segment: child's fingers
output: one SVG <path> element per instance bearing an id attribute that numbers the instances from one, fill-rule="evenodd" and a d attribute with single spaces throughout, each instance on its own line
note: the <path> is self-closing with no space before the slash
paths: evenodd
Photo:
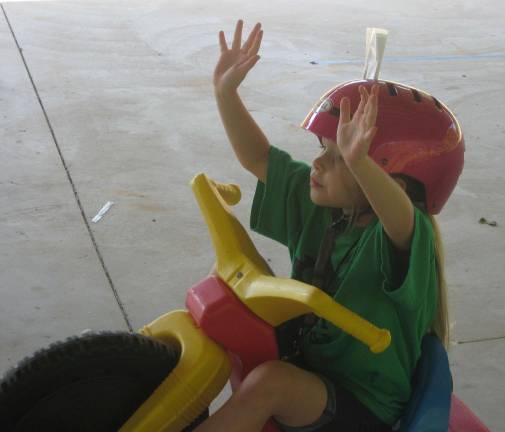
<path id="1" fill-rule="evenodd" d="M 370 92 L 370 97 L 371 99 L 373 95 L 372 108 L 373 109 L 377 110 L 379 91 L 379 86 L 376 84 L 375 83 L 372 87 L 371 94 Z"/>
<path id="2" fill-rule="evenodd" d="M 350 102 L 348 98 L 347 97 L 343 97 L 340 102 L 340 121 L 344 123 L 346 123 L 350 121 Z"/>
<path id="3" fill-rule="evenodd" d="M 260 58 L 259 54 L 254 56 L 248 57 L 247 58 L 247 59 L 243 61 L 236 66 L 237 70 L 249 72 L 249 71 L 257 62 Z"/>
<path id="4" fill-rule="evenodd" d="M 364 95 L 362 90 L 362 86 L 359 87 L 360 99 L 360 103 L 359 103 L 357 111 L 363 111 L 364 103 Z"/>
<path id="5" fill-rule="evenodd" d="M 261 28 L 261 23 L 257 23 L 249 35 L 247 40 L 242 47 L 243 52 L 248 52 L 253 44 Z"/>
<path id="6" fill-rule="evenodd" d="M 236 66 L 237 71 L 238 71 L 245 74 L 255 65 L 260 58 L 259 54 L 254 56 L 250 57 Z"/>
<path id="7" fill-rule="evenodd" d="M 229 49 L 228 48 L 224 33 L 225 32 L 221 31 L 219 33 L 219 41 L 220 45 L 221 53 L 225 52 Z"/>
<path id="8" fill-rule="evenodd" d="M 363 87 L 361 87 L 359 88 L 360 96 L 360 102 L 356 111 L 353 117 L 353 119 L 360 119 L 364 112 L 365 107 L 366 103 L 366 97 L 363 92 Z"/>
<path id="9" fill-rule="evenodd" d="M 259 31 L 255 38 L 254 43 L 250 50 L 248 51 L 248 55 L 255 55 L 258 53 L 261 43 L 263 35 L 263 30 Z"/>
<path id="10" fill-rule="evenodd" d="M 373 127 L 373 128 L 369 130 L 365 136 L 365 141 L 369 143 L 371 143 L 376 134 L 378 130 L 378 128 L 377 127 Z"/>
<path id="11" fill-rule="evenodd" d="M 361 122 L 363 115 L 362 103 L 363 101 L 361 100 L 359 105 L 355 112 L 352 115 L 352 121 L 359 124 Z"/>
<path id="12" fill-rule="evenodd" d="M 378 109 L 377 108 L 377 95 L 373 94 L 370 97 L 365 110 L 364 121 L 367 129 L 375 125 L 377 114 Z"/>
<path id="13" fill-rule="evenodd" d="M 239 50 L 241 46 L 241 41 L 243 25 L 243 21 L 242 20 L 238 20 L 235 31 L 234 38 L 232 46 L 232 50 Z"/>
<path id="14" fill-rule="evenodd" d="M 370 95 L 366 89 L 367 88 L 363 87 L 362 92 L 363 97 L 364 101 L 363 111 L 365 111 L 365 109 L 368 103 L 370 96 Z"/>

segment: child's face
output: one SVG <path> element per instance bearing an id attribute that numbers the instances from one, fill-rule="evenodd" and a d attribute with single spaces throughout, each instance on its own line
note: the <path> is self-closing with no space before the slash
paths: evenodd
<path id="1" fill-rule="evenodd" d="M 321 153 L 313 160 L 310 181 L 310 196 L 312 201 L 317 205 L 329 207 L 348 209 L 354 207 L 358 209 L 365 208 L 369 205 L 361 189 L 351 173 L 348 169 L 344 160 L 341 155 L 336 142 L 323 137 L 320 141 L 321 143 Z"/>

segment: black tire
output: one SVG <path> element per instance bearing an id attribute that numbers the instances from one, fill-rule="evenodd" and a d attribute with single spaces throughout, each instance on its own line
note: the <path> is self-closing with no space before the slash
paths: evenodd
<path id="1" fill-rule="evenodd" d="M 8 432 L 116 432 L 120 427 L 173 369 L 179 360 L 180 350 L 176 344 L 168 346 L 143 335 L 121 332 L 86 333 L 54 344 L 33 354 L 7 373 L 0 385 L 0 430 Z M 208 416 L 207 410 L 183 431 L 190 431 Z"/>

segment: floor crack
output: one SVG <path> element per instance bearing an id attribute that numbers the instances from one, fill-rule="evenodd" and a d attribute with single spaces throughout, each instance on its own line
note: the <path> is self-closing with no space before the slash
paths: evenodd
<path id="1" fill-rule="evenodd" d="M 472 339 L 457 341 L 457 345 L 462 344 L 472 343 L 483 342 L 499 340 L 505 340 L 505 336 L 498 336 L 496 337 L 484 338 Z"/>
<path id="2" fill-rule="evenodd" d="M 44 106 L 41 100 L 39 93 L 25 59 L 22 48 L 21 48 L 15 35 L 12 27 L 8 18 L 3 4 L 0 3 L 5 18 L 22 60 L 35 93 L 45 118 L 60 158 L 71 186 L 82 217 L 89 235 L 92 241 L 94 248 L 107 279 L 127 326 L 130 331 L 133 331 L 128 315 L 116 289 L 110 275 L 91 229 L 81 202 L 75 185 L 63 155 L 55 134 Z"/>

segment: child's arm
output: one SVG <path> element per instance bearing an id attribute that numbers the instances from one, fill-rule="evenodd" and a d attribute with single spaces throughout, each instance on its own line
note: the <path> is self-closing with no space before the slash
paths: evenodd
<path id="1" fill-rule="evenodd" d="M 214 72 L 214 83 L 215 95 L 220 115 L 228 137 L 241 165 L 257 177 L 262 182 L 266 181 L 269 148 L 269 142 L 243 104 L 238 94 L 237 89 L 249 71 L 259 59 L 258 52 L 261 43 L 262 31 L 258 22 L 245 43 L 241 47 L 241 39 L 243 23 L 240 19 L 236 27 L 232 47 L 228 48 L 223 31 L 219 33 L 221 56 Z"/>
<path id="2" fill-rule="evenodd" d="M 355 165 L 350 169 L 360 186 L 377 216 L 378 216 L 387 234 L 396 248 L 402 251 L 408 251 L 410 247 L 414 224 L 414 208 L 408 196 L 396 181 L 384 171 L 367 155 L 362 161 Z"/>
<path id="3" fill-rule="evenodd" d="M 377 130 L 375 126 L 378 106 L 378 93 L 379 87 L 375 85 L 369 97 L 367 90 L 361 87 L 361 102 L 351 121 L 349 99 L 343 98 L 340 105 L 340 120 L 337 135 L 337 144 L 348 167 L 357 181 L 392 242 L 398 250 L 408 251 L 410 247 L 414 224 L 414 208 L 408 196 L 399 184 L 376 164 L 368 155 L 368 149 Z"/>

